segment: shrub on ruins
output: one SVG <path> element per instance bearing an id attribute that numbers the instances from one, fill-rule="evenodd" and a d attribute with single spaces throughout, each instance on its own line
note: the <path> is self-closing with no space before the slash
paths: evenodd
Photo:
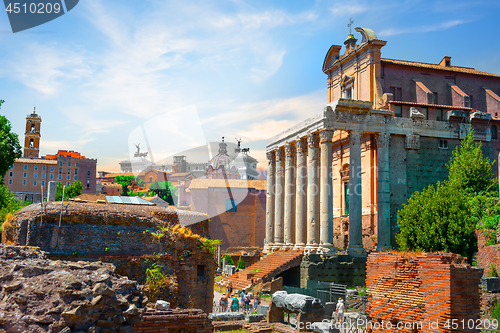
<path id="1" fill-rule="evenodd" d="M 74 183 L 64 187 L 64 199 L 74 198 L 75 197 L 81 194 L 82 192 L 83 187 L 81 182 L 79 181 L 75 181 Z M 62 200 L 63 190 L 63 186 L 61 182 L 58 182 L 57 186 L 56 197 L 56 201 L 60 201 Z"/>
<path id="2" fill-rule="evenodd" d="M 470 214 L 471 204 L 462 189 L 454 187 L 446 181 L 429 186 L 421 192 L 414 192 L 407 202 L 399 212 L 399 220 L 400 232 L 396 236 L 397 242 L 403 251 L 425 251 L 436 252 L 441 251 L 457 253 L 471 258 L 477 247 L 477 241 L 474 234 L 476 227 L 477 218 Z"/>

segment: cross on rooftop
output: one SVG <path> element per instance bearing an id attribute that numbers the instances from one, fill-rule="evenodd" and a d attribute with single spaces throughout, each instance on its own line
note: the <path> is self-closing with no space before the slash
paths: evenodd
<path id="1" fill-rule="evenodd" d="M 349 24 L 347 25 L 350 29 L 350 34 L 352 34 L 352 25 L 354 22 L 351 17 L 349 20 Z"/>

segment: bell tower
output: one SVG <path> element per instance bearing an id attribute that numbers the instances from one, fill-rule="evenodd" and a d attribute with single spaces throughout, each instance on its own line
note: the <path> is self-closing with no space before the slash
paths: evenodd
<path id="1" fill-rule="evenodd" d="M 26 125 L 25 136 L 24 151 L 23 158 L 39 158 L 39 149 L 40 141 L 41 133 L 40 135 L 41 123 L 41 117 L 36 113 L 35 108 L 32 113 L 26 117 Z"/>

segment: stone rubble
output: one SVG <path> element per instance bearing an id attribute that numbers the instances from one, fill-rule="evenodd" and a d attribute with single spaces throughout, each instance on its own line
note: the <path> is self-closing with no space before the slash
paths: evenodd
<path id="1" fill-rule="evenodd" d="M 0 332 L 97 332 L 101 333 L 122 332 L 133 332 L 133 326 L 141 321 L 141 315 L 145 310 L 144 305 L 148 300 L 138 288 L 136 282 L 116 274 L 113 265 L 104 263 L 72 262 L 47 259 L 46 254 L 37 248 L 6 245 L 0 245 Z"/>

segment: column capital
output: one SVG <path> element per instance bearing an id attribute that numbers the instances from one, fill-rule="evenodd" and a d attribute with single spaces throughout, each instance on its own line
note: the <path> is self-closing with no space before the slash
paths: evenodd
<path id="1" fill-rule="evenodd" d="M 285 147 L 285 154 L 287 157 L 294 156 L 295 156 L 295 148 L 292 142 L 286 142 Z"/>
<path id="2" fill-rule="evenodd" d="M 296 142 L 296 149 L 297 153 L 301 153 L 306 152 L 307 148 L 307 145 L 305 140 L 299 138 Z"/>
<path id="3" fill-rule="evenodd" d="M 284 153 L 282 148 L 281 147 L 279 148 L 275 151 L 276 153 L 276 161 L 278 162 L 282 161 L 284 157 Z"/>
<path id="4" fill-rule="evenodd" d="M 319 134 L 320 139 L 320 143 L 329 142 L 331 143 L 332 141 L 333 135 L 333 131 L 329 130 L 324 130 L 326 131 L 321 131 Z"/>
<path id="5" fill-rule="evenodd" d="M 378 133 L 376 137 L 377 145 L 378 148 L 385 148 L 389 147 L 390 134 L 388 133 Z"/>
<path id="6" fill-rule="evenodd" d="M 318 135 L 314 133 L 308 133 L 307 137 L 308 147 L 311 148 L 317 148 L 318 146 Z"/>
<path id="7" fill-rule="evenodd" d="M 275 152 L 273 151 L 269 151 L 271 152 L 266 152 L 266 157 L 268 161 L 268 164 L 271 164 L 275 162 Z"/>
<path id="8" fill-rule="evenodd" d="M 349 135 L 350 139 L 350 145 L 360 145 L 361 143 L 361 139 L 363 132 L 361 131 L 356 130 L 354 131 L 350 131 Z"/>
<path id="9" fill-rule="evenodd" d="M 406 135 L 405 144 L 405 148 L 408 149 L 419 149 L 420 147 L 420 139 L 419 141 L 420 136 L 419 135 L 415 135 L 410 134 Z"/>

